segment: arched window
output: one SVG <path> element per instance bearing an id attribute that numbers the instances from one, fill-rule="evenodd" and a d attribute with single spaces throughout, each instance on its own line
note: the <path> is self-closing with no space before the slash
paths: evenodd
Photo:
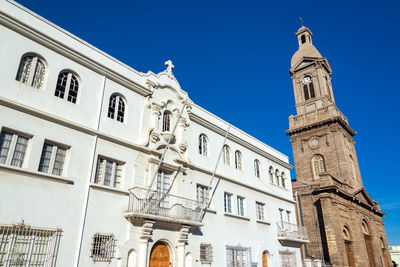
<path id="1" fill-rule="evenodd" d="M 120 122 L 124 122 L 125 104 L 124 100 L 122 96 L 116 94 L 112 94 L 110 97 L 109 101 L 108 116 L 110 118 L 115 119 Z"/>
<path id="2" fill-rule="evenodd" d="M 302 35 L 301 38 L 301 42 L 303 45 L 306 41 L 306 39 L 305 35 Z"/>
<path id="3" fill-rule="evenodd" d="M 305 100 L 307 100 L 315 97 L 315 92 L 314 87 L 313 85 L 311 76 L 305 76 L 303 79 L 303 86 L 304 96 Z"/>
<path id="4" fill-rule="evenodd" d="M 343 237 L 345 245 L 345 249 L 347 257 L 348 265 L 353 267 L 355 266 L 354 261 L 352 245 L 351 237 L 349 228 L 346 226 L 344 226 L 343 231 Z"/>
<path id="5" fill-rule="evenodd" d="M 241 152 L 237 150 L 236 152 L 235 150 L 235 168 L 239 170 L 242 170 L 242 157 Z"/>
<path id="6" fill-rule="evenodd" d="M 314 179 L 315 180 L 319 179 L 320 174 L 326 172 L 325 168 L 325 164 L 324 159 L 322 155 L 321 155 L 318 154 L 313 156 L 311 161 L 313 173 Z"/>
<path id="7" fill-rule="evenodd" d="M 55 96 L 59 97 L 63 99 L 67 96 L 67 101 L 74 103 L 76 103 L 79 87 L 79 82 L 77 76 L 71 72 L 67 71 L 63 71 L 59 73 L 55 92 Z"/>
<path id="8" fill-rule="evenodd" d="M 279 185 L 280 175 L 279 174 L 279 170 L 277 169 L 276 168 L 275 173 L 276 184 Z"/>
<path id="9" fill-rule="evenodd" d="M 171 117 L 171 113 L 168 111 L 164 111 L 163 116 L 163 120 L 162 131 L 164 132 L 168 132 L 170 131 Z"/>
<path id="10" fill-rule="evenodd" d="M 269 171 L 269 178 L 271 183 L 275 182 L 273 180 L 273 172 L 274 174 L 273 168 L 274 167 L 270 166 Z"/>
<path id="11" fill-rule="evenodd" d="M 230 149 L 228 145 L 224 145 L 223 150 L 223 160 L 224 164 L 228 165 L 229 167 L 230 163 Z"/>
<path id="12" fill-rule="evenodd" d="M 207 138 L 204 134 L 200 134 L 199 139 L 199 153 L 200 155 L 207 156 L 208 151 L 207 151 L 208 149 Z"/>
<path id="13" fill-rule="evenodd" d="M 33 54 L 25 54 L 21 59 L 19 67 L 16 78 L 16 80 L 33 87 L 39 89 L 43 86 L 46 72 L 46 66 L 44 60 L 38 56 Z"/>
<path id="14" fill-rule="evenodd" d="M 254 168 L 255 176 L 258 178 L 260 178 L 260 164 L 259 160 L 256 159 L 254 162 Z"/>
<path id="15" fill-rule="evenodd" d="M 364 235 L 364 239 L 366 250 L 368 257 L 370 265 L 373 266 L 374 260 L 373 250 L 372 243 L 372 238 L 368 224 L 366 220 L 364 218 L 362 221 L 362 231 Z"/>
<path id="16" fill-rule="evenodd" d="M 283 171 L 281 174 L 281 183 L 282 187 L 286 188 L 284 187 L 286 187 L 285 180 L 286 179 L 285 174 Z"/>

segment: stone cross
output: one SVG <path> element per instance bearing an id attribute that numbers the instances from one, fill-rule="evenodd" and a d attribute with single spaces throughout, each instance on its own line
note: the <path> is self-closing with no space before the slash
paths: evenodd
<path id="1" fill-rule="evenodd" d="M 173 65 L 171 60 L 169 60 L 165 62 L 165 66 L 167 67 L 167 73 L 170 75 L 172 75 L 172 70 L 174 67 L 174 65 Z"/>

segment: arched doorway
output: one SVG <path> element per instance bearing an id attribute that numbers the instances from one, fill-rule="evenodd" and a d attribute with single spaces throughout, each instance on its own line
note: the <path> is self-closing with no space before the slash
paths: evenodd
<path id="1" fill-rule="evenodd" d="M 131 249 L 128 254 L 128 262 L 127 267 L 134 267 L 138 266 L 136 264 L 137 259 L 136 258 L 136 251 L 133 249 Z"/>
<path id="2" fill-rule="evenodd" d="M 262 267 L 268 267 L 268 251 L 264 251 L 262 255 Z"/>
<path id="3" fill-rule="evenodd" d="M 352 243 L 351 238 L 350 231 L 346 225 L 343 229 L 343 236 L 345 244 L 345 249 L 347 257 L 348 266 L 351 267 L 355 267 L 354 260 L 353 252 L 352 247 Z"/>
<path id="4" fill-rule="evenodd" d="M 170 255 L 169 251 L 168 246 L 166 243 L 162 242 L 157 242 L 153 247 L 151 251 L 150 258 L 150 262 L 149 267 L 169 267 L 170 261 Z"/>
<path id="5" fill-rule="evenodd" d="M 375 267 L 373 251 L 372 244 L 372 238 L 367 222 L 364 220 L 362 220 L 362 232 L 363 232 L 366 249 L 369 261 L 370 267 Z"/>

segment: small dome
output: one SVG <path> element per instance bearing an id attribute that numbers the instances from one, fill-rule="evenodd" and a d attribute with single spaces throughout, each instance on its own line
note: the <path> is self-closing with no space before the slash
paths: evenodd
<path id="1" fill-rule="evenodd" d="M 294 55 L 293 56 L 291 60 L 291 67 L 293 67 L 297 64 L 305 57 L 311 57 L 318 58 L 322 58 L 322 57 L 318 50 L 310 43 L 306 43 L 302 45 L 301 45 Z"/>

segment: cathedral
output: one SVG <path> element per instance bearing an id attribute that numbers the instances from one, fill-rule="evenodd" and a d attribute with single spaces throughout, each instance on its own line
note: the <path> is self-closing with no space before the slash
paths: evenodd
<path id="1" fill-rule="evenodd" d="M 312 33 L 309 28 L 302 26 L 296 33 L 299 47 L 291 60 L 290 74 L 293 81 L 295 103 L 297 114 L 289 117 L 289 129 L 287 133 L 292 144 L 294 160 L 296 171 L 296 179 L 292 183 L 294 196 L 297 201 L 296 208 L 297 217 L 301 225 L 305 226 L 308 233 L 309 243 L 303 246 L 302 255 L 304 259 L 319 259 L 327 266 L 371 267 L 380 266 L 391 266 L 391 262 L 382 218 L 385 214 L 380 208 L 378 203 L 370 197 L 363 185 L 358 162 L 353 138 L 356 133 L 350 126 L 348 120 L 337 107 L 335 102 L 331 80 L 332 70 L 326 58 L 322 56 L 312 43 Z"/>

